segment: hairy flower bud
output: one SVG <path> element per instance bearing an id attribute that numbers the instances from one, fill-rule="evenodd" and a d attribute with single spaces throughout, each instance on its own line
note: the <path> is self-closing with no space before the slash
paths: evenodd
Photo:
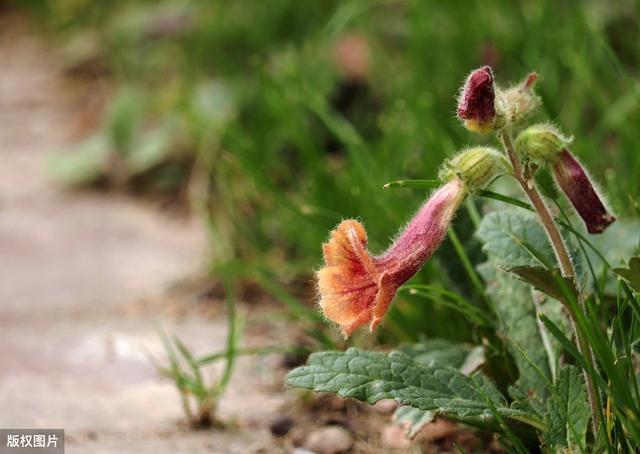
<path id="1" fill-rule="evenodd" d="M 497 108 L 506 116 L 505 121 L 510 124 L 517 125 L 527 118 L 540 104 L 540 99 L 535 93 L 533 89 L 538 77 L 536 73 L 530 73 L 524 81 L 516 85 L 504 90 L 498 90 L 496 97 L 496 102 Z"/>
<path id="2" fill-rule="evenodd" d="M 501 154 L 497 150 L 487 147 L 474 147 L 460 152 L 455 156 L 444 163 L 439 173 L 439 177 L 444 181 L 449 181 L 457 177 L 464 182 L 469 191 L 474 191 L 482 189 L 489 185 L 494 178 L 504 171 L 503 159 Z"/>
<path id="3" fill-rule="evenodd" d="M 566 149 L 562 149 L 558 155 L 557 159 L 553 166 L 553 172 L 555 180 L 585 223 L 587 230 L 590 234 L 595 234 L 603 232 L 606 228 L 616 220 L 606 207 L 602 197 L 598 193 L 587 173 L 575 157 Z"/>
<path id="4" fill-rule="evenodd" d="M 343 220 L 331 233 L 328 243 L 323 244 L 324 266 L 316 273 L 320 298 L 319 305 L 326 317 L 340 326 L 344 335 L 348 336 L 357 328 L 366 323 L 370 323 L 370 330 L 375 330 L 394 298 L 398 288 L 418 272 L 440 245 L 457 210 L 468 194 L 465 185 L 460 179 L 454 179 L 434 192 L 387 250 L 380 255 L 374 256 L 366 249 L 367 236 L 362 224 L 355 220 Z"/>
<path id="5" fill-rule="evenodd" d="M 579 162 L 570 152 L 567 146 L 572 140 L 564 136 L 554 126 L 545 124 L 531 126 L 520 133 L 516 139 L 515 144 L 516 151 L 521 157 L 543 165 L 551 165 L 555 181 L 565 194 L 577 212 L 585 222 L 588 232 L 592 234 L 600 233 L 615 221 L 615 217 L 610 213 L 587 173 Z"/>
<path id="6" fill-rule="evenodd" d="M 463 86 L 458 100 L 457 115 L 464 123 L 469 130 L 483 134 L 489 133 L 499 126 L 499 117 L 496 113 L 494 80 L 492 70 L 488 65 L 471 72 L 467 78 Z"/>
<path id="7" fill-rule="evenodd" d="M 564 137 L 553 125 L 547 124 L 536 124 L 522 131 L 515 140 L 515 148 L 520 157 L 524 158 L 543 165 L 550 163 L 554 163 L 557 159 L 559 153 L 571 142 L 571 138 Z"/>

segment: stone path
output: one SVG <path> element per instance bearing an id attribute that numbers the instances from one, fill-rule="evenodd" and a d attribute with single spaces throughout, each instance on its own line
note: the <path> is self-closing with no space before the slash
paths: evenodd
<path id="1" fill-rule="evenodd" d="M 48 181 L 45 165 L 48 153 L 67 148 L 78 138 L 72 135 L 81 109 L 93 95 L 105 97 L 98 86 L 81 87 L 65 78 L 57 63 L 56 52 L 19 17 L 0 15 L 0 428 L 66 428 L 69 453 L 150 453 L 251 452 L 270 442 L 264 421 L 282 402 L 283 396 L 256 377 L 268 377 L 272 366 L 269 359 L 243 360 L 239 376 L 221 403 L 222 417 L 240 421 L 238 430 L 189 432 L 178 424 L 182 416 L 178 396 L 172 385 L 157 375 L 144 354 L 145 349 L 159 355 L 162 351 L 153 325 L 158 319 L 200 352 L 222 349 L 226 328 L 223 314 L 213 321 L 190 315 L 178 321 L 155 309 L 171 285 L 198 272 L 203 262 L 207 239 L 197 219 L 174 219 L 148 206 L 120 196 L 71 192 Z"/>

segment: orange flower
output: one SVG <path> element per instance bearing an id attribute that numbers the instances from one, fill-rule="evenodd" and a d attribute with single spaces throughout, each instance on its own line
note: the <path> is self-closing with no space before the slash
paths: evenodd
<path id="1" fill-rule="evenodd" d="M 362 224 L 354 220 L 344 220 L 332 231 L 328 242 L 323 245 L 325 265 L 317 274 L 320 297 L 319 304 L 326 317 L 340 326 L 344 335 L 348 336 L 361 325 L 369 322 L 371 332 L 377 327 L 395 296 L 397 289 L 419 271 L 443 241 L 450 223 L 456 211 L 467 195 L 467 187 L 460 179 L 455 178 L 435 192 L 425 203 L 389 248 L 382 255 L 374 256 L 367 250 L 367 236 Z"/>

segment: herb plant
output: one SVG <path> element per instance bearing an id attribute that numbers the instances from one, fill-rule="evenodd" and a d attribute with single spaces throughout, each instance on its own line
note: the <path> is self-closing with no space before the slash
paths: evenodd
<path id="1" fill-rule="evenodd" d="M 488 333 L 483 339 L 489 344 L 504 343 L 518 371 L 517 380 L 505 383 L 492 366 L 481 361 L 454 361 L 461 351 L 438 343 L 386 354 L 351 348 L 344 352 L 330 351 L 311 354 L 308 364 L 291 372 L 286 381 L 292 386 L 333 393 L 373 403 L 384 398 L 396 399 L 410 424 L 423 424 L 437 414 L 497 432 L 510 452 L 528 452 L 536 444 L 546 452 L 633 452 L 640 443 L 640 401 L 634 348 L 640 314 L 636 292 L 640 276 L 637 257 L 630 259 L 628 268 L 612 268 L 604 254 L 593 245 L 588 234 L 600 234 L 616 220 L 586 170 L 571 151 L 571 139 L 550 123 L 535 123 L 536 113 L 541 102 L 534 89 L 538 76 L 532 72 L 521 82 L 506 88 L 496 86 L 492 69 L 485 66 L 469 74 L 459 96 L 457 115 L 467 129 L 482 135 L 494 135 L 502 150 L 484 146 L 465 149 L 442 165 L 438 180 L 407 180 L 388 184 L 392 187 L 437 188 L 384 253 L 376 255 L 368 252 L 365 227 L 357 220 L 344 220 L 331 232 L 328 242 L 323 245 L 324 265 L 317 273 L 319 305 L 326 318 L 337 324 L 346 337 L 366 323 L 372 332 L 381 323 L 397 292 L 405 290 L 432 298 L 436 292 Z M 488 261 L 467 271 L 484 289 L 483 305 L 463 301 L 455 292 L 424 285 L 405 285 L 442 244 L 455 215 L 467 198 L 481 196 L 512 204 L 511 209 L 490 211 L 478 222 L 477 233 Z M 489 185 L 508 178 L 517 184 L 525 200 L 488 190 Z M 559 188 L 567 200 L 551 208 L 543 193 L 557 193 Z M 567 203 L 583 221 L 588 235 L 571 223 Z M 613 284 L 613 295 L 604 288 L 606 280 Z"/>

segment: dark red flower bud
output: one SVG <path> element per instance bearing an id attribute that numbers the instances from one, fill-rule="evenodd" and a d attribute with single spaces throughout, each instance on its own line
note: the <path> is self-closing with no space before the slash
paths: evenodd
<path id="1" fill-rule="evenodd" d="M 467 128 L 473 131 L 483 133 L 491 131 L 494 127 L 494 121 L 496 116 L 494 79 L 490 66 L 485 66 L 475 70 L 467 77 L 458 102 L 457 113 L 458 117 L 464 121 Z"/>
<path id="2" fill-rule="evenodd" d="M 572 204 L 585 223 L 588 231 L 591 234 L 602 233 L 616 218 L 607 209 L 585 170 L 575 157 L 566 149 L 562 149 L 557 156 L 557 160 L 553 166 L 553 172 L 556 181 Z"/>

